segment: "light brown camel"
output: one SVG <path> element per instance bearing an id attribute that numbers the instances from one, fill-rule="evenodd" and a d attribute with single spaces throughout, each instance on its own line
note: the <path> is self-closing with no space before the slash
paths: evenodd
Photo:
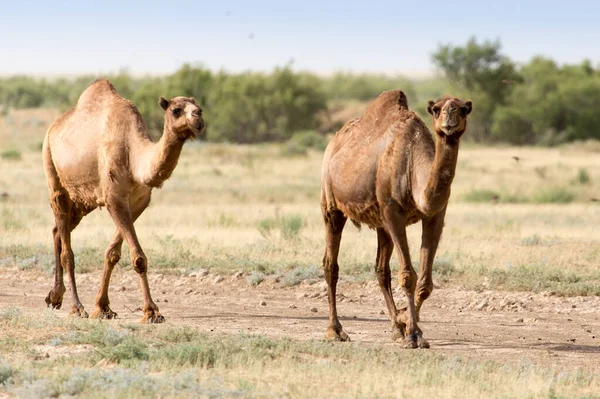
<path id="1" fill-rule="evenodd" d="M 106 207 L 117 228 L 113 238 L 105 253 L 103 277 L 95 301 L 95 309 L 91 317 L 111 319 L 117 316 L 109 307 L 108 288 L 113 267 L 120 260 L 122 243 L 125 238 L 130 249 L 131 263 L 140 277 L 144 300 L 142 322 L 163 322 L 164 318 L 151 298 L 147 274 L 147 260 L 136 235 L 134 223 L 150 202 L 152 188 L 161 186 L 171 175 L 176 166 L 185 141 L 198 135 L 204 130 L 202 112 L 193 98 L 178 97 L 168 100 L 160 97 L 159 104 L 165 111 L 164 133 L 158 142 L 152 143 L 139 111 L 131 102 L 119 96 L 112 84 L 107 80 L 97 80 L 82 93 L 75 108 L 66 112 L 51 125 L 43 142 L 43 162 L 56 224 L 53 230 L 55 257 L 55 283 L 45 302 L 54 308 L 61 308 L 64 291 L 63 268 L 68 272 L 73 298 L 72 313 L 85 317 L 89 316 L 78 298 L 74 272 L 74 259 L 70 236 L 83 217 L 98 207 Z"/>
<path id="2" fill-rule="evenodd" d="M 326 228 L 326 247 L 323 262 L 325 278 L 328 284 L 328 295 L 330 311 L 327 338 L 344 341 L 350 340 L 338 319 L 336 307 L 336 286 L 338 279 L 338 254 L 343 229 L 348 217 L 359 226 L 361 222 L 377 230 L 378 242 L 376 273 L 392 321 L 393 341 L 405 336 L 406 348 L 430 347 L 417 324 L 421 305 L 433 290 L 432 265 L 444 224 L 444 218 L 456 167 L 460 138 L 466 129 L 466 118 L 472 108 L 471 100 L 465 102 L 453 97 L 443 97 L 435 102 L 429 101 L 428 112 L 433 115 L 435 141 L 423 121 L 408 108 L 407 98 L 401 90 L 384 92 L 370 104 L 362 117 L 347 122 L 331 141 L 325 151 L 322 169 L 321 208 Z M 422 220 L 421 271 L 418 279 L 411 263 L 405 227 Z M 398 311 L 393 299 L 389 262 L 395 246 L 398 250 L 400 264 L 398 281 L 406 296 L 407 308 Z"/>

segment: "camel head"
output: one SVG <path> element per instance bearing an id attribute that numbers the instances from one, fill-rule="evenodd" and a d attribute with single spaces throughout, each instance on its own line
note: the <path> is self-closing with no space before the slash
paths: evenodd
<path id="1" fill-rule="evenodd" d="M 195 138 L 204 131 L 205 125 L 202 115 L 202 109 L 196 104 L 196 100 L 192 97 L 181 97 L 175 97 L 170 100 L 160 97 L 159 104 L 165 112 L 165 127 L 174 134 L 181 140 L 186 140 L 190 138 Z"/>
<path id="2" fill-rule="evenodd" d="M 466 129 L 467 123 L 467 116 L 472 110 L 472 102 L 468 100 L 464 102 L 455 97 L 443 97 L 435 101 L 429 101 L 427 111 L 433 116 L 433 120 L 434 131 L 440 136 L 444 135 L 448 137 L 460 138 Z"/>

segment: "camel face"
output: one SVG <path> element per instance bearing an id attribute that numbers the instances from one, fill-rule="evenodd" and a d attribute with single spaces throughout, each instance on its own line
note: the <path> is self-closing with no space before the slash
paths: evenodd
<path id="1" fill-rule="evenodd" d="M 463 102 L 457 98 L 447 97 L 443 97 L 436 102 L 432 101 L 429 101 L 428 111 L 434 118 L 434 130 L 439 134 L 444 134 L 448 136 L 453 136 L 460 137 L 466 129 L 466 125 L 467 115 L 472 111 L 472 102 L 470 101 Z"/>
<path id="2" fill-rule="evenodd" d="M 165 110 L 165 124 L 170 127 L 170 130 L 177 135 L 179 139 L 184 140 L 191 138 L 195 138 L 204 131 L 205 125 L 202 115 L 202 110 L 196 103 L 195 98 L 181 97 L 177 97 L 167 100 L 161 97 L 158 104 Z"/>

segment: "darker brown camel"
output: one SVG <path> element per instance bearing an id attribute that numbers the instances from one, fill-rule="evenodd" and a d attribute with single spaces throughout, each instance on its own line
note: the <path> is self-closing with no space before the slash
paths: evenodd
<path id="1" fill-rule="evenodd" d="M 376 273 L 392 321 L 393 341 L 404 336 L 406 348 L 429 347 L 418 325 L 420 307 L 433 290 L 432 265 L 444 225 L 444 218 L 457 162 L 460 138 L 466 129 L 466 119 L 472 108 L 471 100 L 465 102 L 453 97 L 443 97 L 435 102 L 429 101 L 428 111 L 433 117 L 435 140 L 422 120 L 408 108 L 407 98 L 401 90 L 384 92 L 370 104 L 362 117 L 347 122 L 331 141 L 325 152 L 322 169 L 321 207 L 326 229 L 326 247 L 323 263 L 325 278 L 328 284 L 328 295 L 330 311 L 327 338 L 344 341 L 350 340 L 338 319 L 336 307 L 336 286 L 338 279 L 338 254 L 343 229 L 348 217 L 357 225 L 364 223 L 377 230 L 378 242 Z M 422 220 L 422 237 L 420 257 L 420 274 L 418 278 L 411 264 L 405 227 Z M 400 262 L 399 283 L 406 295 L 407 307 L 397 311 L 392 294 L 391 274 L 389 263 L 395 246 L 397 250 Z"/>
<path id="2" fill-rule="evenodd" d="M 51 125 L 43 142 L 43 161 L 55 223 L 53 234 L 56 262 L 54 287 L 47 296 L 46 303 L 56 309 L 61 308 L 65 287 L 63 281 L 63 268 L 67 271 L 72 289 L 73 301 L 72 313 L 84 317 L 88 316 L 78 296 L 74 272 L 75 265 L 70 236 L 83 217 L 98 207 L 105 206 L 117 227 L 115 235 L 105 253 L 103 277 L 95 301 L 95 309 L 91 317 L 110 319 L 118 316 L 109 307 L 108 288 L 113 268 L 120 259 L 122 243 L 125 238 L 130 249 L 131 263 L 140 277 L 144 300 L 142 321 L 157 323 L 165 321 L 151 297 L 147 275 L 147 259 L 137 239 L 134 223 L 150 202 L 152 188 L 159 188 L 171 175 L 176 166 L 185 141 L 198 135 L 204 130 L 202 112 L 193 98 L 178 97 L 168 100 L 160 97 L 159 104 L 165 111 L 164 133 L 157 143 L 152 143 L 139 111 L 131 102 L 119 96 L 109 80 L 97 80 L 82 93 L 75 108 L 66 112 Z"/>

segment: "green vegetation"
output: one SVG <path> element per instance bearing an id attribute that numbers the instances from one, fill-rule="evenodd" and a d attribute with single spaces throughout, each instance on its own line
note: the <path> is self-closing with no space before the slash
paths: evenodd
<path id="1" fill-rule="evenodd" d="M 600 117 L 595 104 L 600 102 L 600 68 L 594 66 L 587 60 L 575 65 L 559 65 L 551 59 L 535 57 L 525 64 L 519 65 L 504 55 L 499 41 L 481 41 L 471 38 L 463 45 L 441 45 L 432 56 L 432 61 L 442 73 L 441 77 L 410 81 L 407 77 L 376 74 L 355 74 L 341 72 L 325 77 L 308 72 L 296 72 L 288 65 L 276 68 L 270 73 L 248 72 L 241 73 L 213 72 L 200 65 L 185 64 L 173 74 L 159 77 L 133 77 L 125 70 L 108 77 L 122 96 L 130 99 L 137 105 L 153 135 L 161 135 L 163 112 L 156 103 L 159 96 L 169 97 L 179 95 L 194 96 L 204 109 L 207 128 L 205 140 L 244 143 L 288 141 L 284 154 L 301 155 L 307 152 L 305 147 L 321 148 L 325 140 L 322 134 L 332 133 L 349 117 L 358 116 L 357 112 L 384 90 L 401 89 L 407 94 L 411 108 L 424 118 L 426 101 L 448 93 L 474 102 L 474 111 L 471 116 L 466 140 L 484 143 L 505 143 L 549 146 L 577 140 L 600 139 Z M 10 109 L 37 107 L 66 108 L 74 106 L 80 94 L 97 76 L 83 76 L 73 79 L 39 79 L 26 76 L 0 77 L 0 108 L 9 120 Z M 291 139 L 295 132 L 313 130 L 320 138 L 308 145 L 302 139 Z M 347 115 L 338 111 L 352 103 L 363 104 Z M 344 121 L 335 119 L 336 112 Z"/>

